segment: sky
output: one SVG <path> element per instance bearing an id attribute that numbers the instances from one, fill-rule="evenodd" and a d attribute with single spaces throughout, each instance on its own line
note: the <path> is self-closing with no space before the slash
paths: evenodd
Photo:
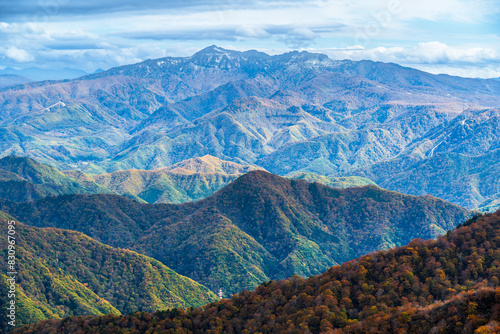
<path id="1" fill-rule="evenodd" d="M 302 50 L 323 53 L 334 59 L 370 60 L 396 63 L 434 73 L 443 73 L 467 77 L 500 78 L 500 0 L 301 0 L 168 0 L 164 1 L 148 0 L 137 1 L 133 0 L 0 0 L 0 69 L 7 67 L 18 69 L 36 67 L 53 70 L 68 67 L 88 72 L 168 56 L 189 56 L 203 48 L 214 44 L 228 49 L 241 50 L 255 49 L 270 54 L 277 54 L 294 50 Z"/>

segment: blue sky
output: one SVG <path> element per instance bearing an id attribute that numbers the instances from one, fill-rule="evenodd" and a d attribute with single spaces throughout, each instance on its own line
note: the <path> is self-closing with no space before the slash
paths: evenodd
<path id="1" fill-rule="evenodd" d="M 324 53 L 335 59 L 368 59 L 402 64 L 435 73 L 443 73 L 471 77 L 500 77 L 500 0 L 423 0 L 419 1 L 401 0 L 363 0 L 359 1 L 337 0 L 282 0 L 278 1 L 240 0 L 171 0 L 167 1 L 101 0 L 73 1 L 67 0 L 0 0 L 0 69 L 6 67 L 22 68 L 37 67 L 56 69 L 67 67 L 82 69 L 88 72 L 165 56 L 188 56 L 205 47 L 214 44 L 231 49 L 242 50 L 255 49 L 272 54 L 298 49 Z"/>

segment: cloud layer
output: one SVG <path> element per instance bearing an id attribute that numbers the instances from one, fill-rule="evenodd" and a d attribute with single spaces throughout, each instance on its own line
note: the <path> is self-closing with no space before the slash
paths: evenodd
<path id="1" fill-rule="evenodd" d="M 169 55 L 186 56 L 210 44 L 239 49 L 255 49 L 275 53 L 298 49 L 325 51 L 331 58 L 366 59 L 398 63 L 437 72 L 484 77 L 500 76 L 500 7 L 497 0 L 444 0 L 436 1 L 424 0 L 416 2 L 407 0 L 360 0 L 355 3 L 345 0 L 283 0 L 279 1 L 207 0 L 173 1 L 93 0 L 86 1 L 52 0 L 27 0 L 17 3 L 0 0 L 0 68 L 8 66 L 20 68 L 32 66 L 50 68 L 71 67 L 90 71 Z"/>
<path id="2" fill-rule="evenodd" d="M 451 47 L 441 42 L 433 41 L 432 42 L 420 43 L 414 47 L 395 47 L 389 48 L 383 47 L 379 47 L 371 49 L 366 49 L 360 46 L 355 46 L 345 49 L 322 49 L 316 51 L 324 53 L 335 59 L 368 60 L 398 63 L 421 69 L 433 73 L 446 73 L 454 75 L 474 77 L 491 77 L 495 78 L 500 77 L 500 50 L 489 47 L 472 47 L 468 48 L 460 47 Z"/>

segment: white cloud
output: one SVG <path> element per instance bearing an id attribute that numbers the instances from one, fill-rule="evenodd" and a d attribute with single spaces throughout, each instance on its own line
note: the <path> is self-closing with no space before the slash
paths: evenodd
<path id="1" fill-rule="evenodd" d="M 9 58 L 17 62 L 23 63 L 33 61 L 34 59 L 33 55 L 32 55 L 26 51 L 15 47 L 10 47 L 5 51 L 5 55 Z"/>
<path id="2" fill-rule="evenodd" d="M 141 46 L 124 48 L 113 46 L 107 48 L 99 49 L 75 50 L 44 50 L 39 52 L 37 58 L 44 59 L 45 65 L 54 66 L 59 63 L 70 64 L 78 64 L 78 68 L 91 72 L 98 68 L 106 69 L 112 67 L 136 63 L 140 62 L 146 59 L 162 58 L 168 55 L 167 50 L 158 47 L 150 46 Z"/>
<path id="3" fill-rule="evenodd" d="M 335 59 L 346 59 L 359 60 L 366 59 L 378 61 L 429 64 L 463 63 L 478 64 L 483 63 L 500 62 L 500 53 L 498 49 L 483 47 L 451 47 L 441 42 L 434 41 L 430 42 L 420 43 L 415 47 L 393 47 L 389 48 L 383 47 L 379 47 L 368 49 L 359 46 L 355 46 L 343 49 L 320 49 L 317 51 L 323 51 L 331 57 Z"/>
<path id="4" fill-rule="evenodd" d="M 270 36 L 270 35 L 262 26 L 254 25 L 243 25 L 236 28 L 236 33 L 239 35 L 248 37 L 253 38 L 266 38 Z"/>
<path id="5" fill-rule="evenodd" d="M 274 48 L 274 54 L 294 49 L 315 46 L 319 51 L 323 50 L 333 58 L 366 59 L 397 63 L 420 68 L 426 67 L 434 71 L 454 71 L 470 69 L 470 75 L 493 75 L 498 68 L 500 47 L 499 33 L 490 30 L 489 35 L 479 33 L 491 14 L 500 13 L 500 2 L 496 0 L 358 0 L 279 0 L 268 1 L 258 0 L 200 0 L 186 1 L 176 0 L 161 2 L 150 0 L 143 2 L 107 0 L 89 0 L 85 5 L 69 2 L 50 15 L 50 20 L 39 20 L 35 23 L 21 21 L 22 8 L 31 13 L 33 8 L 14 4 L 3 11 L 0 26 L 0 43 L 4 48 L 0 66 L 11 66 L 22 61 L 26 66 L 49 67 L 79 67 L 89 71 L 100 67 L 105 68 L 167 55 L 180 56 L 188 55 L 210 44 L 233 44 L 234 48 L 242 50 L 257 49 L 264 51 Z M 452 28 L 457 22 L 479 26 L 477 31 L 459 33 L 443 30 L 437 35 L 433 29 L 437 30 L 449 23 Z M 341 46 L 342 50 L 324 49 L 329 46 Z M 432 29 L 426 25 L 433 20 Z M 419 41 L 431 41 L 418 44 Z"/>
<path id="6" fill-rule="evenodd" d="M 420 43 L 414 47 L 379 47 L 368 49 L 359 46 L 355 46 L 343 49 L 318 49 L 310 51 L 324 52 L 334 59 L 342 59 L 361 60 L 365 59 L 384 62 L 392 62 L 420 69 L 434 73 L 443 73 L 471 77 L 500 77 L 500 50 L 487 47 L 452 47 L 440 42 L 433 41 L 431 42 Z"/>
<path id="7" fill-rule="evenodd" d="M 473 0 L 469 1 L 465 0 L 422 0 L 416 1 L 404 0 L 400 0 L 402 3 L 402 8 L 401 19 L 410 19 L 417 18 L 434 21 L 449 19 L 458 22 L 471 23 L 480 20 L 484 17 L 500 11 L 498 1 L 494 0 Z"/>
<path id="8" fill-rule="evenodd" d="M 402 20 L 420 19 L 433 21 L 447 19 L 453 20 L 459 22 L 473 22 L 491 14 L 500 12 L 500 7 L 497 0 L 474 0 L 470 1 L 464 0 L 421 0 L 417 1 L 407 0 L 359 0 L 355 2 L 348 0 L 318 0 L 316 3 L 318 7 L 322 8 L 322 17 L 326 15 L 337 18 L 352 24 L 365 24 L 371 20 L 378 21 L 386 25 L 393 23 L 393 21 Z"/>
<path id="9" fill-rule="evenodd" d="M 400 55 L 405 57 L 408 62 L 412 62 L 428 64 L 445 63 L 469 63 L 474 64 L 495 61 L 500 61 L 500 55 L 497 50 L 491 48 L 477 47 L 465 48 L 451 47 L 443 43 L 435 42 L 419 43 L 417 47 L 408 50 Z"/>
<path id="10" fill-rule="evenodd" d="M 292 36 L 293 36 L 298 39 L 306 40 L 310 40 L 314 39 L 317 35 L 311 30 L 307 28 L 303 27 L 299 27 L 301 28 L 296 28 L 291 31 Z"/>
<path id="11" fill-rule="evenodd" d="M 445 74 L 464 77 L 475 78 L 500 78 L 500 67 L 488 66 L 482 67 L 471 65 L 460 66 L 444 65 L 417 64 L 413 64 L 412 67 L 416 68 L 423 71 L 435 74 Z"/>

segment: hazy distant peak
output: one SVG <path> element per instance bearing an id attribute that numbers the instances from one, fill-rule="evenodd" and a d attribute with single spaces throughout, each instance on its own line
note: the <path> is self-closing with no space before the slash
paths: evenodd
<path id="1" fill-rule="evenodd" d="M 211 45 L 197 52 L 197 53 L 194 55 L 199 54 L 216 53 L 223 54 L 230 52 L 234 52 L 234 51 L 222 48 L 215 45 Z"/>
<path id="2" fill-rule="evenodd" d="M 246 51 L 245 52 L 226 49 L 213 45 L 199 51 L 189 58 L 189 62 L 202 67 L 214 67 L 227 69 L 234 68 L 240 68 L 245 67 L 254 62 L 262 63 L 263 62 L 270 58 L 270 56 L 264 53 L 254 50 Z"/>
<path id="3" fill-rule="evenodd" d="M 278 61 L 291 63 L 294 62 L 299 62 L 304 65 L 315 65 L 328 66 L 337 65 L 342 62 L 330 59 L 327 55 L 318 53 L 313 53 L 305 51 L 292 51 L 283 54 L 274 56 Z"/>
<path id="4" fill-rule="evenodd" d="M 217 55 L 237 56 L 245 58 L 252 56 L 270 57 L 268 54 L 255 50 L 240 51 L 227 49 L 214 45 L 205 48 L 195 53 L 192 57 L 196 57 L 198 55 L 214 55 L 219 54 Z"/>

